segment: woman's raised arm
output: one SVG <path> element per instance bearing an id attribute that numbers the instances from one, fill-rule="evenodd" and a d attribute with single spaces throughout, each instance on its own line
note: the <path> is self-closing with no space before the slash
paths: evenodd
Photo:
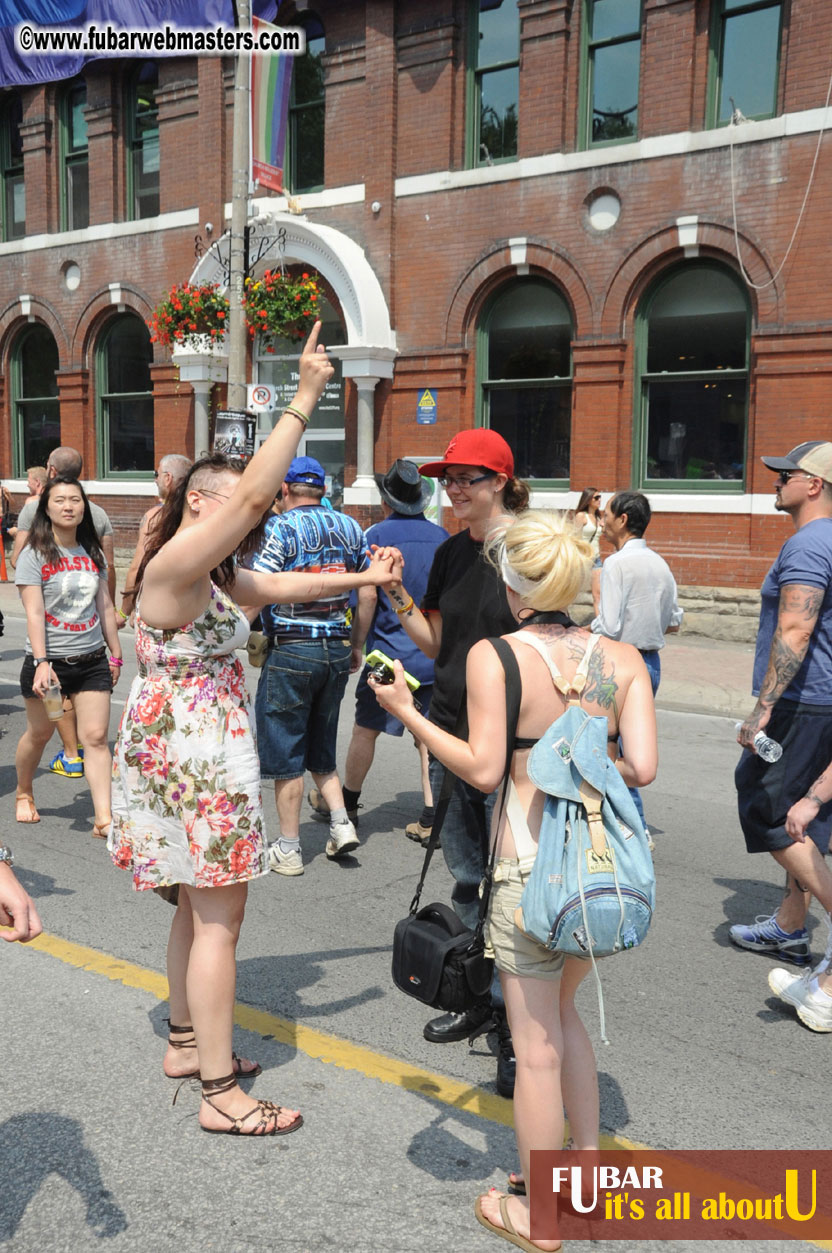
<path id="1" fill-rule="evenodd" d="M 284 479 L 306 425 L 303 419 L 309 417 L 334 371 L 323 346 L 317 344 L 321 326 L 319 320 L 314 326 L 300 358 L 298 391 L 267 439 L 245 468 L 236 488 L 225 503 L 200 524 L 198 541 L 188 530 L 177 533 L 148 564 L 145 574 L 145 587 L 171 585 L 178 588 L 194 583 L 219 565 L 260 521 Z M 297 410 L 304 417 L 298 417 L 290 410 Z"/>

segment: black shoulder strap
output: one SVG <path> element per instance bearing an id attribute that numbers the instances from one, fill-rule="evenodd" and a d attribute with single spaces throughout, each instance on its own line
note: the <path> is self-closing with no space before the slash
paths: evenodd
<path id="1" fill-rule="evenodd" d="M 500 804 L 504 804 L 515 740 L 522 693 L 519 667 L 510 645 L 500 638 L 488 638 L 498 654 L 506 674 L 506 691 L 507 713 L 506 763 Z M 424 883 L 433 854 L 439 842 L 439 838 L 457 776 L 445 767 L 439 796 L 437 800 L 430 838 L 427 845 L 420 879 L 410 907 L 410 914 L 417 912 Z M 496 841 L 492 847 L 490 861 L 486 874 L 484 891 L 480 899 L 480 920 L 484 919 L 490 893 L 496 847 Z M 465 711 L 460 710 L 454 733 L 458 735 L 465 718 Z"/>

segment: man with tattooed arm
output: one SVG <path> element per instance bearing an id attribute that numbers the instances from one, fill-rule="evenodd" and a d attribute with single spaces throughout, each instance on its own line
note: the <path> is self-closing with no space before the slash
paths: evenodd
<path id="1" fill-rule="evenodd" d="M 784 457 L 763 457 L 764 465 L 777 473 L 775 508 L 790 515 L 796 531 L 786 541 L 764 581 L 753 680 L 756 704 L 737 735 L 745 750 L 735 772 L 740 822 L 749 852 L 769 852 L 787 872 L 786 894 L 776 914 L 753 925 L 732 926 L 729 937 L 740 947 L 774 955 L 797 966 L 809 967 L 811 962 L 805 921 L 810 892 L 828 912 L 832 907 L 832 874 L 824 862 L 832 824 L 832 511 L 832 442 L 810 441 L 798 445 Z M 777 995 L 797 1008 L 801 1020 L 813 1030 L 832 1032 L 832 975 L 826 974 L 830 949 L 818 967 L 800 976 L 779 968 L 771 971 L 768 982 Z M 756 753 L 752 740 L 762 730 L 784 748 L 780 760 L 767 765 Z"/>

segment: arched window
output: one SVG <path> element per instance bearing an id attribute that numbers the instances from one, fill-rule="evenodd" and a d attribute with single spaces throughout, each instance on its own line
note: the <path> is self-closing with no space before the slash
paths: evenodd
<path id="1" fill-rule="evenodd" d="M 0 107 L 0 175 L 2 179 L 2 202 L 0 208 L 2 219 L 2 238 L 5 241 L 21 237 L 25 234 L 25 194 L 22 139 L 20 129 L 22 118 L 22 104 L 20 95 L 15 93 L 5 98 Z"/>
<path id="2" fill-rule="evenodd" d="M 343 502 L 345 462 L 344 415 L 344 388 L 341 362 L 334 356 L 332 362 L 335 372 L 312 415 L 298 447 L 298 455 L 315 456 L 324 467 L 328 481 L 328 494 L 334 506 L 340 508 Z M 297 389 L 297 372 L 302 343 L 284 338 L 265 340 L 259 335 L 255 342 L 255 369 L 257 382 L 271 384 L 278 388 L 277 406 L 274 411 L 261 415 L 259 426 L 261 435 L 266 435 L 282 411 L 282 406 L 291 401 Z M 321 300 L 319 316 L 323 324 L 320 340 L 328 346 L 345 344 L 346 338 L 340 317 L 326 298 Z"/>
<path id="3" fill-rule="evenodd" d="M 320 190 L 324 184 L 325 119 L 325 92 L 322 56 L 325 50 L 325 35 L 322 23 L 316 15 L 309 13 L 298 17 L 306 31 L 307 47 L 305 55 L 293 58 L 293 73 L 289 104 L 285 168 L 287 188 L 296 193 Z"/>
<path id="4" fill-rule="evenodd" d="M 62 229 L 67 230 L 85 229 L 89 224 L 89 158 L 86 117 L 87 89 L 83 79 L 77 79 L 67 86 L 61 98 L 59 113 L 63 175 L 61 189 L 61 209 Z"/>
<path id="5" fill-rule="evenodd" d="M 138 66 L 130 76 L 127 83 L 126 113 L 127 127 L 127 194 L 128 216 L 134 220 L 157 216 L 160 211 L 160 157 L 157 94 L 158 84 L 158 67 L 155 62 L 147 61 Z"/>
<path id="6" fill-rule="evenodd" d="M 744 476 L 750 310 L 744 289 L 731 271 L 714 263 L 694 262 L 677 268 L 661 278 L 648 295 L 637 320 L 637 349 L 639 377 L 635 478 L 643 486 L 667 485 L 686 490 L 709 484 L 731 482 L 738 486 Z"/>
<path id="7" fill-rule="evenodd" d="M 514 451 L 516 472 L 521 477 L 547 481 L 565 481 L 569 479 L 572 363 L 571 358 L 572 318 L 564 297 L 549 283 L 539 278 L 521 279 L 500 290 L 485 311 L 478 334 L 478 369 L 480 377 L 480 423 L 502 433 Z"/>
<path id="8" fill-rule="evenodd" d="M 154 436 L 152 384 L 150 374 L 152 351 L 148 329 L 142 319 L 131 313 L 118 314 L 108 323 L 97 346 L 96 363 L 99 474 L 103 477 L 151 475 L 154 468 Z"/>
<path id="9" fill-rule="evenodd" d="M 468 166 L 489 165 L 499 161 L 516 159 L 517 154 L 520 28 L 517 0 L 471 0 L 469 11 L 471 38 L 468 109 Z"/>
<path id="10" fill-rule="evenodd" d="M 59 392 L 56 375 L 59 365 L 58 349 L 53 335 L 44 325 L 36 323 L 26 326 L 13 345 L 11 360 L 13 467 L 17 477 L 23 477 L 28 466 L 45 465 L 48 455 L 60 442 Z"/>

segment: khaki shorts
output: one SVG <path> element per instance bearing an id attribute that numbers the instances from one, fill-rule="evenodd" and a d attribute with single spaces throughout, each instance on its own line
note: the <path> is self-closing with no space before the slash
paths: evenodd
<path id="1" fill-rule="evenodd" d="M 486 930 L 486 955 L 494 957 L 497 969 L 510 974 L 547 980 L 559 979 L 562 971 L 565 955 L 550 951 L 520 931 L 514 923 L 514 914 L 519 904 L 530 871 L 520 871 L 516 860 L 500 859 L 495 868 L 495 879 L 490 900 Z"/>

